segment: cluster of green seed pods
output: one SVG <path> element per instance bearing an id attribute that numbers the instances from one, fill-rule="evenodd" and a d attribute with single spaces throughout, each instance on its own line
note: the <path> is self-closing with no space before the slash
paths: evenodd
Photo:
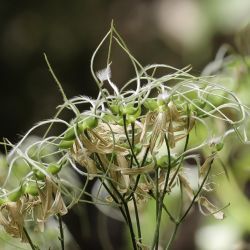
<path id="1" fill-rule="evenodd" d="M 97 118 L 93 116 L 90 116 L 78 122 L 66 130 L 66 131 L 63 138 L 60 142 L 58 146 L 62 149 L 68 149 L 72 147 L 77 136 L 84 132 L 87 129 L 91 129 L 95 128 L 98 124 L 98 120 Z"/>
<path id="2" fill-rule="evenodd" d="M 46 176 L 44 173 L 37 169 L 33 169 L 33 175 L 34 179 L 29 181 L 25 183 L 20 183 L 20 185 L 17 189 L 16 191 L 12 192 L 4 198 L 0 198 L 0 205 L 4 204 L 8 202 L 15 202 L 19 200 L 23 195 L 28 194 L 34 196 L 38 196 L 39 194 L 39 189 L 43 188 L 44 184 L 38 184 L 39 181 L 45 181 Z M 45 169 L 42 165 L 41 167 L 49 174 L 52 175 L 56 175 L 61 171 L 63 164 L 54 163 L 50 163 Z"/>

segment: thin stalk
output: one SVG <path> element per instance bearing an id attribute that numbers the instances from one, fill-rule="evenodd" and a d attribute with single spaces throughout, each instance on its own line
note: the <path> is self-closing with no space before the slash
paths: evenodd
<path id="1" fill-rule="evenodd" d="M 117 199 L 115 195 L 114 195 L 104 181 L 103 183 L 102 181 L 102 184 L 112 198 L 116 203 L 120 205 L 120 204 L 119 200 Z M 126 222 L 127 222 L 127 217 L 122 207 L 120 206 L 119 207 L 119 208 Z"/>
<path id="2" fill-rule="evenodd" d="M 64 246 L 64 233 L 63 228 L 61 215 L 59 214 L 57 214 L 59 223 L 60 236 L 59 239 L 61 243 L 61 249 L 64 250 L 65 249 Z"/>
<path id="3" fill-rule="evenodd" d="M 168 159 L 168 167 L 167 174 L 165 180 L 163 192 L 163 195 L 165 195 L 167 188 L 170 174 L 171 168 L 171 159 L 170 155 L 171 157 L 170 149 L 167 137 L 166 138 L 166 134 L 165 133 L 164 139 L 167 147 Z"/>
<path id="4" fill-rule="evenodd" d="M 136 178 L 136 180 L 132 190 L 131 191 L 130 195 L 126 198 L 126 201 L 129 201 L 132 196 L 132 195 L 135 191 L 139 183 L 140 177 L 142 175 L 138 174 Z M 147 157 L 149 150 L 149 146 L 146 151 L 141 164 L 140 167 L 143 167 Z"/>
<path id="5" fill-rule="evenodd" d="M 110 60 L 112 47 L 113 35 L 113 19 L 111 22 L 110 37 L 109 46 L 108 51 L 107 62 L 107 66 L 112 62 Z"/>
<path id="6" fill-rule="evenodd" d="M 160 209 L 158 213 L 155 232 L 154 235 L 154 237 L 152 247 L 151 249 L 153 250 L 154 249 L 158 250 L 156 249 L 158 249 L 159 239 L 159 234 L 161 221 L 162 209 Z M 162 202 L 162 201 L 163 200 L 159 201 Z M 156 246 L 156 248 L 153 247 Z M 160 205 L 161 207 L 161 204 Z"/>
<path id="7" fill-rule="evenodd" d="M 135 214 L 137 229 L 139 242 L 142 244 L 142 237 L 141 233 L 140 220 L 137 206 L 136 201 L 134 194 L 133 193 L 132 198 L 135 211 Z"/>
<path id="8" fill-rule="evenodd" d="M 163 202 L 163 208 L 168 215 L 170 219 L 173 223 L 176 223 L 176 221 L 174 217 L 172 215 L 167 208 Z"/>
<path id="9" fill-rule="evenodd" d="M 30 245 L 32 250 L 38 250 L 39 248 L 34 245 L 28 233 L 28 232 L 24 226 L 23 229 L 23 230 L 28 241 Z"/>
<path id="10" fill-rule="evenodd" d="M 132 134 L 132 138 L 131 142 L 132 140 L 131 144 L 133 149 L 134 149 L 134 135 L 135 129 L 134 131 L 135 127 L 135 123 L 133 122 L 131 124 Z M 130 163 L 130 168 L 132 168 L 133 164 L 133 156 L 131 156 Z"/>
<path id="11" fill-rule="evenodd" d="M 160 203 L 159 185 L 158 174 L 158 168 L 156 168 L 155 173 L 156 177 L 155 175 L 156 181 L 156 219 L 158 223 L 160 205 L 159 203 Z M 156 238 L 155 249 L 158 249 L 159 239 L 159 232 L 158 228 L 159 228 L 160 228 L 160 224 L 159 227 L 158 226 L 158 224 L 157 225 L 157 230 L 158 230 Z"/>
<path id="12" fill-rule="evenodd" d="M 132 135 L 132 141 L 131 139 L 132 142 L 131 143 L 133 148 L 134 148 L 134 144 L 135 136 L 134 137 L 135 129 L 135 123 L 133 122 L 131 123 Z"/>
<path id="13" fill-rule="evenodd" d="M 162 206 L 165 211 L 168 215 L 170 220 L 174 223 L 176 223 L 176 220 L 175 219 L 167 208 L 163 202 L 163 205 Z M 152 192 L 152 190 L 149 194 L 152 198 L 156 200 L 156 198 Z"/>
<path id="14" fill-rule="evenodd" d="M 169 186 L 171 186 L 176 177 L 178 173 L 184 158 L 184 154 L 183 154 L 180 159 L 180 161 L 175 173 L 174 174 L 172 178 L 169 183 Z M 189 132 L 186 137 L 184 148 L 183 152 L 186 152 L 189 140 Z M 190 122 L 190 118 L 188 115 L 187 126 L 187 131 L 189 128 Z"/>
<path id="15" fill-rule="evenodd" d="M 178 232 L 179 224 L 180 223 L 176 223 L 175 226 L 175 227 L 170 239 L 166 248 L 166 250 L 169 250 L 176 236 L 177 230 Z"/>
<path id="16" fill-rule="evenodd" d="M 181 182 L 180 181 L 179 179 L 180 185 L 180 200 L 179 213 L 178 222 L 179 220 L 180 219 L 182 215 L 183 205 L 183 187 Z"/>
<path id="17" fill-rule="evenodd" d="M 130 140 L 129 137 L 126 124 L 126 115 L 123 115 L 123 120 L 124 130 L 129 146 L 131 150 L 131 153 L 138 167 L 140 167 L 140 165 L 138 161 L 134 152 L 134 150 Z"/>
<path id="18" fill-rule="evenodd" d="M 158 169 L 157 167 L 155 171 L 156 185 L 156 198 L 155 196 L 156 204 L 156 219 L 157 221 L 159 210 L 159 184 Z"/>
<path id="19" fill-rule="evenodd" d="M 123 204 L 125 201 L 122 196 L 111 181 L 109 181 L 109 183 L 118 196 L 120 198 L 121 202 L 117 199 L 117 198 L 112 192 L 104 181 L 103 182 L 101 178 L 99 178 L 102 184 L 109 194 L 117 204 L 121 205 L 121 203 L 122 202 Z M 95 155 L 98 160 L 101 167 L 104 172 L 104 167 L 100 158 L 98 154 L 96 153 Z M 127 222 L 127 217 L 122 207 L 120 205 L 119 208 L 126 222 Z"/>
<path id="20" fill-rule="evenodd" d="M 198 190 L 194 196 L 189 206 L 186 211 L 180 219 L 179 222 L 180 224 L 183 221 L 189 212 L 193 205 L 196 200 L 196 199 L 200 193 L 207 179 L 210 172 L 213 161 L 211 161 L 210 165 L 205 177 L 204 178 Z"/>
<path id="21" fill-rule="evenodd" d="M 119 208 L 125 220 L 126 221 L 129 228 L 129 232 L 130 232 L 131 239 L 134 249 L 135 250 L 137 249 L 136 246 L 135 236 L 131 219 L 130 214 L 128 207 L 127 202 L 119 192 L 111 181 L 109 181 L 109 185 L 110 184 L 112 188 L 118 196 L 124 208 L 124 211 L 123 208 L 119 206 Z M 105 188 L 114 200 L 119 204 L 121 203 L 119 201 L 111 191 L 108 186 L 107 186 L 105 182 L 102 182 Z M 100 158 L 97 153 L 96 155 L 101 167 L 104 169 Z"/>
<path id="22" fill-rule="evenodd" d="M 171 169 L 171 162 L 170 153 L 170 149 L 166 135 L 164 137 L 167 148 L 168 156 L 168 168 L 166 176 L 164 186 L 163 191 L 160 196 L 157 188 L 156 201 L 157 204 L 158 202 L 157 209 L 158 207 L 157 216 L 157 222 L 154 237 L 152 248 L 158 249 L 159 239 L 159 235 L 161 220 L 163 204 L 164 204 L 164 199 L 166 192 Z M 158 176 L 157 177 L 158 179 Z M 157 181 L 158 183 L 158 180 Z"/>
<path id="23" fill-rule="evenodd" d="M 132 223 L 130 214 L 127 203 L 124 203 L 125 212 L 127 217 L 127 220 L 129 228 L 131 239 L 133 247 L 134 250 L 137 250 L 137 244 L 135 238 L 135 236 Z"/>
<path id="24" fill-rule="evenodd" d="M 171 245 L 172 245 L 174 239 L 175 239 L 177 231 L 178 231 L 179 226 L 185 218 L 189 212 L 193 205 L 196 199 L 200 193 L 202 189 L 203 185 L 204 187 L 205 182 L 207 179 L 211 169 L 212 162 L 211 161 L 210 166 L 206 174 L 206 175 L 203 180 L 202 183 L 199 188 L 197 192 L 194 196 L 189 206 L 186 211 L 180 219 L 175 224 L 175 228 L 173 232 L 166 248 L 166 250 L 169 250 Z"/>
<path id="25" fill-rule="evenodd" d="M 44 56 L 45 60 L 50 72 L 58 87 L 60 92 L 61 92 L 63 99 L 65 103 L 68 102 L 68 98 L 67 98 L 65 93 L 60 82 L 54 72 L 50 64 L 46 54 L 44 52 Z"/>

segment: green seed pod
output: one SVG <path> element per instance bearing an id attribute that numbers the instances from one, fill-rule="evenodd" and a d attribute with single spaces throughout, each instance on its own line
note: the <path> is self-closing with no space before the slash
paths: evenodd
<path id="1" fill-rule="evenodd" d="M 114 122 L 115 120 L 115 116 L 114 116 L 110 114 L 105 114 L 102 119 L 104 120 L 102 121 L 109 123 L 110 122 Z"/>
<path id="2" fill-rule="evenodd" d="M 51 173 L 51 174 L 55 175 L 60 172 L 61 168 L 62 170 L 62 165 L 56 164 L 49 164 L 49 166 L 47 168 L 47 172 Z"/>
<path id="3" fill-rule="evenodd" d="M 224 143 L 222 142 L 220 142 L 216 144 L 215 147 L 217 151 L 221 151 L 223 149 L 224 145 Z"/>
<path id="4" fill-rule="evenodd" d="M 136 111 L 133 115 L 136 119 L 137 118 L 141 115 L 141 106 L 138 106 L 138 107 Z"/>
<path id="5" fill-rule="evenodd" d="M 157 160 L 157 165 L 162 168 L 165 168 L 168 164 L 168 156 L 165 155 L 163 156 L 158 159 Z"/>
<path id="6" fill-rule="evenodd" d="M 124 126 L 124 122 L 123 117 L 117 116 L 116 119 L 117 124 L 121 125 L 119 126 Z M 126 121 L 126 125 L 129 125 L 129 122 L 127 118 Z"/>
<path id="7" fill-rule="evenodd" d="M 197 116 L 204 115 L 204 112 L 202 111 L 205 107 L 206 106 L 206 102 L 203 102 L 205 101 L 198 99 L 196 99 L 192 102 L 194 103 L 190 105 L 190 110 L 194 112 Z"/>
<path id="8" fill-rule="evenodd" d="M 127 119 L 128 123 L 134 123 L 136 121 L 136 117 L 132 115 L 128 115 Z"/>
<path id="9" fill-rule="evenodd" d="M 23 191 L 21 186 L 18 190 L 19 191 L 16 191 L 8 195 L 8 199 L 13 202 L 16 202 L 19 198 L 20 200 L 21 195 L 22 197 Z"/>
<path id="10" fill-rule="evenodd" d="M 126 115 L 126 125 L 129 125 L 130 123 L 134 123 L 139 116 L 140 116 L 141 112 L 141 106 L 138 106 L 136 109 L 135 113 L 133 115 L 125 114 L 123 115 Z M 118 119 L 117 123 L 122 126 L 124 125 L 124 123 L 123 118 L 119 118 L 121 119 Z"/>
<path id="11" fill-rule="evenodd" d="M 151 111 L 155 111 L 158 107 L 157 101 L 156 100 L 151 98 L 147 98 L 147 100 L 143 103 L 144 107 Z"/>
<path id="12" fill-rule="evenodd" d="M 75 129 L 74 127 L 75 126 L 71 127 L 66 131 L 64 136 L 63 139 L 64 140 L 68 141 L 73 140 L 76 138 Z"/>
<path id="13" fill-rule="evenodd" d="M 158 111 L 161 112 L 165 112 L 167 110 L 167 106 L 165 104 L 163 105 L 159 105 L 158 107 Z"/>
<path id="14" fill-rule="evenodd" d="M 69 140 L 71 141 L 65 140 L 61 140 L 61 141 L 58 146 L 60 149 L 69 149 L 73 146 L 74 142 L 74 140 Z"/>
<path id="15" fill-rule="evenodd" d="M 45 174 L 38 170 L 39 169 L 34 169 L 33 171 L 36 178 L 36 179 L 40 180 L 44 180 L 45 178 Z"/>
<path id="16" fill-rule="evenodd" d="M 111 104 L 110 106 L 109 104 L 109 107 L 112 113 L 115 114 L 119 114 L 120 109 L 119 111 L 119 105 L 115 104 Z"/>
<path id="17" fill-rule="evenodd" d="M 83 122 L 86 124 L 87 128 L 92 129 L 96 127 L 97 127 L 98 123 L 98 119 L 96 117 L 90 116 L 86 118 Z"/>
<path id="18" fill-rule="evenodd" d="M 142 144 L 140 143 L 139 143 L 135 145 L 134 148 L 134 152 L 136 155 L 140 152 L 142 148 Z"/>
<path id="19" fill-rule="evenodd" d="M 128 104 L 124 107 L 121 108 L 121 112 L 124 114 L 129 115 L 133 115 L 137 112 L 140 107 L 138 106 L 139 107 L 134 107 L 134 104 L 130 104 L 132 103 Z"/>
<path id="20" fill-rule="evenodd" d="M 37 184 L 35 183 L 30 183 L 28 184 L 27 184 L 24 190 L 24 193 L 29 194 L 33 196 L 37 196 L 39 194 L 39 190 Z"/>
<path id="21" fill-rule="evenodd" d="M 1 206 L 7 202 L 8 200 L 5 198 L 0 198 L 0 206 Z"/>

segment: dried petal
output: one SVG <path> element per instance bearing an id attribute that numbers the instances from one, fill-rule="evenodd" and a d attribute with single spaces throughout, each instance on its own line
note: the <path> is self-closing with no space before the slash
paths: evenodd
<path id="1" fill-rule="evenodd" d="M 208 157 L 207 158 L 203 164 L 200 168 L 199 173 L 199 180 L 202 181 L 203 181 L 204 177 L 206 176 L 207 172 L 211 165 L 216 155 L 216 153 L 214 153 Z"/>
<path id="2" fill-rule="evenodd" d="M 208 201 L 206 197 L 202 196 L 201 196 L 198 201 L 199 207 L 200 210 L 203 215 L 208 216 L 206 215 L 210 215 L 212 214 L 216 219 L 221 220 L 225 218 L 223 217 L 225 217 L 223 212 L 222 211 L 218 211 L 218 210 L 215 205 L 214 205 L 209 201 Z M 205 212 L 202 207 L 203 207 L 210 213 Z"/>
<path id="3" fill-rule="evenodd" d="M 187 177 L 182 176 L 184 175 L 178 174 L 179 179 L 181 183 L 183 186 L 183 187 L 189 198 L 191 201 L 194 197 L 194 193 L 193 189 L 192 189 L 190 184 L 186 178 Z"/>

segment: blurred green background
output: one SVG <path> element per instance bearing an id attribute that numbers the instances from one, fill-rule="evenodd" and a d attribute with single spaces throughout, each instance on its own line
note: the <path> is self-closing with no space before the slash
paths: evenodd
<path id="1" fill-rule="evenodd" d="M 91 76 L 89 66 L 92 53 L 109 28 L 112 18 L 117 29 L 126 42 L 132 53 L 143 65 L 154 63 L 164 63 L 180 68 L 190 64 L 193 66 L 193 74 L 199 75 L 207 64 L 213 60 L 219 48 L 225 43 L 230 44 L 234 51 L 246 57 L 250 52 L 250 33 L 242 30 L 250 20 L 250 0 L 244 0 L 133 0 L 83 0 L 67 1 L 63 0 L 45 1 L 12 1 L 2 0 L 0 4 L 0 101 L 1 111 L 0 138 L 7 137 L 14 143 L 36 122 L 52 117 L 55 113 L 57 105 L 63 102 L 56 85 L 48 71 L 43 55 L 45 51 L 52 66 L 68 96 L 81 95 L 96 96 L 98 90 Z M 212 241 L 229 242 L 231 245 L 243 238 L 245 242 L 250 242 L 250 218 L 246 210 L 250 208 L 249 203 L 250 192 L 248 147 L 239 146 L 233 138 L 229 148 L 224 150 L 222 156 L 229 166 L 232 182 L 235 186 L 222 181 L 221 187 L 226 188 L 220 196 L 225 198 L 225 192 L 229 191 L 224 202 L 229 202 L 231 197 L 232 206 L 228 209 L 233 215 L 228 214 L 228 218 L 222 223 L 211 224 L 211 220 L 206 223 L 194 213 L 186 220 L 174 249 L 185 249 L 230 250 L 227 245 L 213 246 L 209 247 Z M 106 219 L 95 207 L 86 205 L 77 208 L 80 212 L 84 211 L 85 216 L 81 225 L 79 218 L 79 213 L 75 212 L 65 220 L 81 249 L 102 249 L 98 233 L 97 218 Z M 233 86 L 240 94 L 244 100 L 250 104 L 247 92 L 250 93 L 249 68 L 242 72 L 245 78 L 234 78 L 236 74 L 241 74 L 243 66 L 239 62 L 238 67 L 234 67 L 231 71 L 226 67 L 220 72 L 224 78 L 228 77 L 229 81 L 233 81 Z M 129 63 L 121 56 L 121 52 L 115 50 L 113 54 L 113 72 L 116 84 L 121 87 L 123 82 L 133 76 Z M 122 231 L 122 224 L 113 220 L 107 220 L 109 233 L 115 249 L 125 249 L 124 237 Z M 100 55 L 96 63 L 96 70 L 104 68 L 103 59 Z M 210 239 L 205 249 L 202 242 L 197 241 L 197 237 L 201 239 Z M 245 204 L 242 209 L 232 204 Z M 227 239 L 234 236 L 236 240 L 232 243 Z M 221 236 L 218 232 L 225 232 Z M 236 201 L 241 198 L 240 202 Z"/>

